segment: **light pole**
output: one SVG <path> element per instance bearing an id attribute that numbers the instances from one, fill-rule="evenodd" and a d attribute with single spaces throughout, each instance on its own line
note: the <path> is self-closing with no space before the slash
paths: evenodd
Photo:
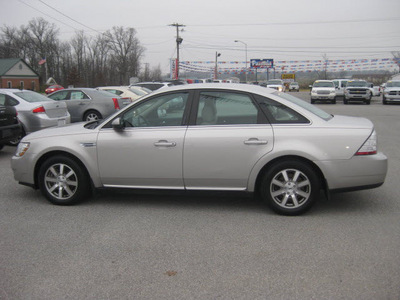
<path id="1" fill-rule="evenodd" d="M 185 25 L 176 23 L 174 23 L 167 26 L 172 26 L 176 27 L 177 37 L 176 36 L 177 52 L 176 69 L 176 74 L 175 79 L 179 79 L 179 46 L 182 42 L 183 40 L 179 35 L 179 28 L 181 27 L 185 27 Z"/>
<path id="2" fill-rule="evenodd" d="M 244 42 L 239 40 L 235 40 L 234 42 L 238 42 L 244 44 L 245 46 L 245 65 L 246 63 L 245 72 L 245 76 L 246 84 L 248 79 L 247 76 L 248 71 L 247 66 L 247 44 Z"/>
<path id="3" fill-rule="evenodd" d="M 215 69 L 214 76 L 214 80 L 217 80 L 218 76 L 218 70 L 217 61 L 219 56 L 221 56 L 221 53 L 216 52 L 215 63 Z"/>

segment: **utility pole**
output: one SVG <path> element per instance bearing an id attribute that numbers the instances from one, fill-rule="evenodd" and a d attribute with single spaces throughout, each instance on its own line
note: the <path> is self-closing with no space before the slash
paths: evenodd
<path id="1" fill-rule="evenodd" d="M 183 39 L 179 37 L 179 28 L 181 27 L 185 27 L 185 25 L 176 23 L 174 23 L 167 26 L 172 26 L 176 27 L 177 37 L 176 35 L 177 53 L 176 70 L 176 78 L 174 79 L 179 79 L 179 45 L 182 43 Z"/>
<path id="2" fill-rule="evenodd" d="M 218 57 L 222 54 L 217 52 L 216 51 L 215 63 L 214 78 L 214 80 L 217 80 L 218 78 L 218 67 L 217 62 L 218 64 Z"/>

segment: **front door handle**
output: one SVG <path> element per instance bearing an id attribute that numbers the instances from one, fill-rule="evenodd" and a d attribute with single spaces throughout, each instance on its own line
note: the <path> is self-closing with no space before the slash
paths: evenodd
<path id="1" fill-rule="evenodd" d="M 269 142 L 265 140 L 260 140 L 257 138 L 251 138 L 245 141 L 244 142 L 245 145 L 265 145 Z"/>
<path id="2" fill-rule="evenodd" d="M 176 142 L 169 142 L 166 140 L 161 140 L 159 141 L 154 143 L 154 146 L 159 147 L 174 147 L 176 146 Z"/>

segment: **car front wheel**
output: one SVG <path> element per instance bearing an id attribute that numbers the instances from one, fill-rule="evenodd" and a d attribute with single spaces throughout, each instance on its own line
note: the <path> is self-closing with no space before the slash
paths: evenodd
<path id="1" fill-rule="evenodd" d="M 261 191 L 262 199 L 275 211 L 280 214 L 287 215 L 299 215 L 307 211 L 311 207 L 318 197 L 320 190 L 320 182 L 313 168 L 307 164 L 296 160 L 291 160 L 287 161 L 280 161 L 269 167 L 262 180 Z"/>
<path id="2" fill-rule="evenodd" d="M 52 203 L 58 205 L 71 205 L 79 202 L 89 196 L 90 188 L 90 181 L 87 173 L 74 159 L 64 156 L 55 156 L 46 160 L 42 165 L 39 171 L 39 184 L 42 194 Z"/>

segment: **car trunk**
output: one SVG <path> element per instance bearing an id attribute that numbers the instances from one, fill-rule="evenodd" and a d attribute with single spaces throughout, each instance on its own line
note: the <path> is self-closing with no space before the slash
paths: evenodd
<path id="1" fill-rule="evenodd" d="M 66 102 L 58 101 L 45 101 L 47 102 L 42 102 L 42 105 L 45 110 L 45 112 L 49 118 L 54 118 L 65 117 L 67 113 L 67 107 L 65 103 Z"/>

